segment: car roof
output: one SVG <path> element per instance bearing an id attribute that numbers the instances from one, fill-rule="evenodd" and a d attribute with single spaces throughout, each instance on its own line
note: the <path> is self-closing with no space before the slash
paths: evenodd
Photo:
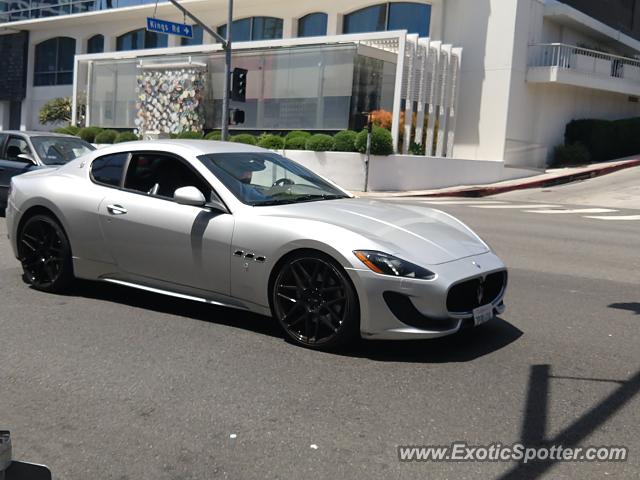
<path id="1" fill-rule="evenodd" d="M 1 130 L 0 134 L 9 134 L 27 136 L 31 137 L 36 136 L 45 136 L 66 137 L 73 137 L 72 135 L 62 134 L 53 132 L 43 131 L 31 131 L 9 130 Z"/>
<path id="2" fill-rule="evenodd" d="M 204 140 L 174 139 L 162 139 L 158 140 L 145 140 L 128 142 L 116 144 L 98 149 L 98 152 L 105 153 L 110 153 L 131 150 L 151 150 L 164 147 L 169 151 L 178 148 L 187 149 L 198 155 L 216 153 L 269 152 L 269 150 L 255 146 L 241 143 Z"/>

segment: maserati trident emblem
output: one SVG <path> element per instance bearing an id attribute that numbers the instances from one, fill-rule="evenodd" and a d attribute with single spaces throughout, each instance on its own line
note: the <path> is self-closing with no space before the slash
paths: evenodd
<path id="1" fill-rule="evenodd" d="M 480 279 L 479 282 L 476 293 L 477 297 L 478 305 L 482 305 L 482 301 L 484 294 L 484 279 Z"/>

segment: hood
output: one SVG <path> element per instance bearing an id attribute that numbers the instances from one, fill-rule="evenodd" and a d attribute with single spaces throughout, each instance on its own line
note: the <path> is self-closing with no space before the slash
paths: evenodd
<path id="1" fill-rule="evenodd" d="M 357 198 L 349 198 L 269 207 L 264 213 L 271 216 L 282 216 L 319 221 L 347 229 L 379 244 L 381 250 L 419 264 L 434 265 L 488 252 L 489 248 L 474 232 L 461 222 L 448 214 L 422 205 Z"/>

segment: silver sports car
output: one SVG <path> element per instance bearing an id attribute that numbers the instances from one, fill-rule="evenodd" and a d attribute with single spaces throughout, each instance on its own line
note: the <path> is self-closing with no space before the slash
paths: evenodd
<path id="1" fill-rule="evenodd" d="M 25 280 L 37 289 L 56 293 L 68 287 L 74 277 L 109 282 L 199 301 L 275 316 L 288 336 L 298 344 L 317 349 L 337 348 L 358 335 L 368 339 L 414 339 L 440 337 L 486 321 L 503 312 L 507 275 L 505 266 L 485 242 L 461 222 L 446 213 L 423 206 L 356 198 L 336 185 L 296 163 L 270 151 L 240 144 L 194 140 L 170 140 L 125 143 L 92 152 L 58 168 L 34 171 L 13 178 L 8 200 L 7 225 L 14 253 L 23 266 Z"/>

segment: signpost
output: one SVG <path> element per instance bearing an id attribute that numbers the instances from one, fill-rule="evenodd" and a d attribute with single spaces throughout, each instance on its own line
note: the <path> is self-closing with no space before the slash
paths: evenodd
<path id="1" fill-rule="evenodd" d="M 182 37 L 193 38 L 193 27 L 190 25 L 184 24 L 148 17 L 147 18 L 147 25 L 146 30 L 154 32 L 180 36 Z"/>

